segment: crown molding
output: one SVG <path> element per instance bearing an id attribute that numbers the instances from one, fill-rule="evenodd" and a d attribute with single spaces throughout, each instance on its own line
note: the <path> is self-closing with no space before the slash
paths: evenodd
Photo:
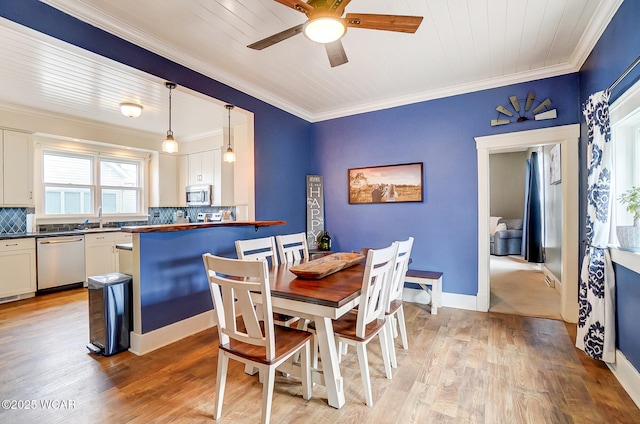
<path id="1" fill-rule="evenodd" d="M 464 84 L 425 91 L 405 96 L 401 96 L 351 107 L 336 109 L 326 112 L 314 113 L 300 108 L 273 94 L 245 81 L 241 80 L 217 67 L 206 64 L 190 54 L 179 50 L 120 21 L 105 18 L 98 10 L 81 0 L 77 0 L 73 9 L 66 6 L 63 0 L 41 0 L 45 3 L 71 16 L 75 16 L 87 23 L 102 29 L 121 38 L 211 78 L 217 81 L 312 123 L 401 106 L 420 102 L 520 83 L 563 75 L 579 71 L 620 6 L 624 0 L 601 0 L 597 10 L 588 25 L 576 48 L 565 64 Z"/>

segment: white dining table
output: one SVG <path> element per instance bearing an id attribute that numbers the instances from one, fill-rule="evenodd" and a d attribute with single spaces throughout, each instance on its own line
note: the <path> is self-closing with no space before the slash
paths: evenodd
<path id="1" fill-rule="evenodd" d="M 314 382 L 325 386 L 329 405 L 339 409 L 344 405 L 345 401 L 343 379 L 340 371 L 338 354 L 333 329 L 333 320 L 337 319 L 359 304 L 365 264 L 361 263 L 319 279 L 314 280 L 298 278 L 293 273 L 289 271 L 290 265 L 285 264 L 271 269 L 270 276 L 271 299 L 274 312 L 281 313 L 314 321 L 315 330 L 323 369 L 314 369 L 312 373 Z M 296 372 L 291 367 L 288 371 Z"/>

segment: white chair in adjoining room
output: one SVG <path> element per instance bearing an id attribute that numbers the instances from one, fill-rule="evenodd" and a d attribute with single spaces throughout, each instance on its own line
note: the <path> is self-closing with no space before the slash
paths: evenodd
<path id="1" fill-rule="evenodd" d="M 262 408 L 262 423 L 269 423 L 270 417 L 276 368 L 294 355 L 300 353 L 301 376 L 304 399 L 310 399 L 312 391 L 310 361 L 310 344 L 312 335 L 304 331 L 274 325 L 269 280 L 269 273 L 266 260 L 242 260 L 217 257 L 208 253 L 203 255 L 204 264 L 208 279 L 216 316 L 219 340 L 216 393 L 214 419 L 217 420 L 221 417 L 229 358 L 244 363 L 246 367 L 259 369 L 263 385 Z"/>
<path id="2" fill-rule="evenodd" d="M 281 262 L 284 263 L 292 263 L 296 261 L 309 259 L 309 255 L 306 232 L 292 234 L 282 235 L 276 235 L 276 242 Z"/>
<path id="3" fill-rule="evenodd" d="M 388 294 L 388 286 L 392 281 L 397 249 L 397 243 L 382 249 L 372 249 L 368 250 L 361 292 L 359 307 L 350 311 L 338 319 L 334 321 L 334 331 L 337 342 L 356 346 L 366 404 L 369 406 L 373 405 L 367 350 L 367 344 L 378 335 L 380 341 L 386 377 L 390 379 L 392 377 L 389 353 L 390 349 L 387 331 L 388 327 L 385 323 L 385 312 L 386 308 L 385 299 Z"/>
<path id="4" fill-rule="evenodd" d="M 385 317 L 388 328 L 389 343 L 391 363 L 394 368 L 397 368 L 397 360 L 395 350 L 395 344 L 394 340 L 398 334 L 398 326 L 404 350 L 408 350 L 408 340 L 402 298 L 405 279 L 407 271 L 414 239 L 410 236 L 407 240 L 394 242 L 397 246 L 398 251 L 394 268 L 392 282 L 389 287 L 386 305 Z"/>

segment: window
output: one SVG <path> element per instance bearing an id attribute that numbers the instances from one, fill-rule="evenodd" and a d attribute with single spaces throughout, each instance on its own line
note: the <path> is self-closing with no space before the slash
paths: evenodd
<path id="1" fill-rule="evenodd" d="M 136 214 L 141 213 L 141 201 L 142 197 L 141 178 L 142 162 L 138 160 L 121 159 L 110 157 L 102 157 L 97 154 L 79 154 L 60 151 L 52 151 L 46 150 L 43 154 L 44 211 L 46 215 L 94 215 L 100 207 L 104 214 Z"/>
<path id="2" fill-rule="evenodd" d="M 612 233 L 615 234 L 615 225 L 633 225 L 633 217 L 627 212 L 625 207 L 618 200 L 621 194 L 633 187 L 640 186 L 640 81 L 629 89 L 612 104 L 610 112 L 611 120 L 613 156 L 613 181 L 612 192 L 613 198 L 612 207 Z"/>

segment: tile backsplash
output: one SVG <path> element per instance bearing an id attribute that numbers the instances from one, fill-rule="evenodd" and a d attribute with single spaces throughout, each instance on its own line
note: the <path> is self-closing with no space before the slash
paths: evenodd
<path id="1" fill-rule="evenodd" d="M 198 213 L 203 212 L 220 212 L 224 210 L 232 209 L 232 216 L 235 216 L 235 211 L 233 207 L 212 207 L 176 207 L 148 208 L 148 221 L 122 222 L 114 222 L 106 223 L 105 226 L 112 227 L 116 227 L 131 225 L 144 225 L 167 224 L 174 223 L 175 212 L 179 210 L 184 211 L 190 222 L 196 222 Z M 26 219 L 27 215 L 35 212 L 34 208 L 0 208 L 0 233 L 22 233 L 26 232 Z M 76 223 L 69 223 L 67 224 L 39 224 L 38 227 L 41 232 L 74 230 L 78 224 Z"/>
<path id="2" fill-rule="evenodd" d="M 0 208 L 0 232 L 5 233 L 22 233 L 26 232 L 26 217 L 28 213 L 34 213 L 34 208 Z"/>

